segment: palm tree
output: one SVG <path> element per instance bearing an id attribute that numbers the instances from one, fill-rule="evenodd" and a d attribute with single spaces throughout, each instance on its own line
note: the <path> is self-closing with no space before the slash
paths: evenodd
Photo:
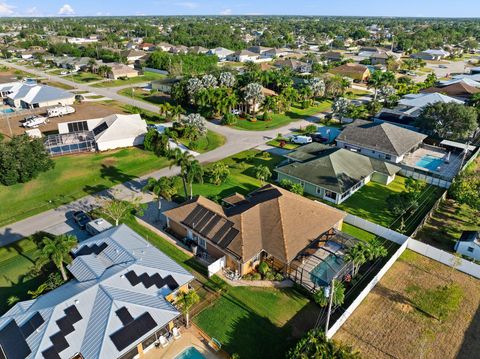
<path id="1" fill-rule="evenodd" d="M 187 292 L 181 292 L 179 295 L 178 302 L 180 305 L 182 311 L 185 316 L 186 326 L 188 329 L 189 325 L 189 316 L 190 310 L 194 305 L 200 301 L 200 298 L 196 291 L 192 289 Z"/>
<path id="2" fill-rule="evenodd" d="M 258 83 L 250 83 L 245 87 L 244 92 L 244 98 L 247 103 L 252 106 L 251 107 L 252 111 L 252 114 L 255 118 L 257 104 L 261 103 L 264 99 L 265 97 L 263 93 L 263 89 L 262 86 Z"/>
<path id="3" fill-rule="evenodd" d="M 224 114 L 227 113 L 231 113 L 232 109 L 237 106 L 238 102 L 238 98 L 236 94 L 235 93 L 231 93 L 223 98 L 221 104 L 222 102 L 222 111 Z"/>
<path id="4" fill-rule="evenodd" d="M 180 167 L 180 173 L 182 180 L 183 185 L 185 194 L 185 198 L 188 198 L 187 183 L 187 176 L 188 168 L 190 164 L 194 159 L 193 155 L 192 155 L 187 151 L 181 151 L 177 146 L 171 153 L 171 159 L 170 168 L 175 165 Z"/>
<path id="5" fill-rule="evenodd" d="M 172 117 L 171 115 L 173 110 L 173 107 L 175 107 L 168 102 L 166 102 L 159 105 L 159 112 L 161 115 L 165 115 L 165 117 L 167 121 L 171 121 Z"/>
<path id="6" fill-rule="evenodd" d="M 267 98 L 266 96 L 264 103 L 263 102 L 263 107 L 264 111 L 270 112 L 269 111 L 273 112 L 277 112 L 278 108 L 278 104 L 277 97 L 275 96 L 268 96 Z"/>
<path id="7" fill-rule="evenodd" d="M 266 166 L 264 165 L 260 165 L 255 168 L 255 177 L 260 180 L 262 184 L 270 178 L 272 174 L 271 173 L 270 169 Z"/>
<path id="8" fill-rule="evenodd" d="M 193 182 L 196 181 L 199 183 L 203 183 L 203 178 L 204 172 L 203 168 L 198 160 L 192 160 L 194 161 L 190 161 L 187 167 L 186 178 L 190 188 L 190 199 L 194 198 L 193 197 Z"/>
<path id="9" fill-rule="evenodd" d="M 161 200 L 164 199 L 168 201 L 171 201 L 173 197 L 177 194 L 177 190 L 176 181 L 175 177 L 162 177 L 158 179 L 153 178 L 149 178 L 146 185 L 141 189 L 144 191 L 150 191 L 156 195 L 158 203 L 158 219 L 160 218 L 161 210 Z"/>
<path id="10" fill-rule="evenodd" d="M 345 295 L 345 288 L 342 282 L 337 280 L 333 280 L 333 292 L 328 294 L 327 295 L 326 291 L 322 288 L 314 294 L 314 301 L 323 308 L 328 305 L 331 294 L 332 296 L 332 301 L 333 305 L 338 306 L 342 305 L 344 303 Z M 329 287 L 331 290 L 332 286 Z"/>
<path id="11" fill-rule="evenodd" d="M 39 269 L 47 263 L 53 262 L 60 271 L 64 281 L 67 281 L 68 279 L 64 266 L 65 262 L 67 264 L 71 262 L 70 251 L 77 246 L 78 242 L 76 237 L 71 235 L 60 235 L 53 238 L 44 237 L 42 241 L 42 246 L 39 251 L 36 264 Z"/>

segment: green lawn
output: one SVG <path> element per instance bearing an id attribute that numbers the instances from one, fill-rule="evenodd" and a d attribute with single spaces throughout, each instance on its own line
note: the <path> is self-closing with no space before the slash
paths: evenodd
<path id="1" fill-rule="evenodd" d="M 239 354 L 240 358 L 283 358 L 287 350 L 296 342 L 292 337 L 292 328 L 289 322 L 303 311 L 314 311 L 307 298 L 292 289 L 279 290 L 271 288 L 229 287 L 227 292 L 210 307 L 204 310 L 193 319 L 196 324 L 210 336 L 220 341 L 224 349 L 231 355 L 235 353 Z"/>
<path id="2" fill-rule="evenodd" d="M 305 119 L 315 114 L 322 112 L 328 111 L 331 107 L 332 104 L 331 101 L 322 101 L 318 105 L 305 109 L 296 106 L 292 106 L 290 110 L 283 114 L 272 114 L 272 121 L 263 121 L 259 119 L 255 122 L 247 120 L 239 120 L 233 127 L 238 129 L 259 131 L 273 129 L 281 127 L 286 125 L 290 123 L 301 119 Z"/>
<path id="3" fill-rule="evenodd" d="M 378 237 L 375 234 L 368 232 L 362 229 L 349 224 L 344 222 L 342 226 L 342 232 L 343 232 L 352 236 L 359 239 L 369 242 Z"/>
<path id="4" fill-rule="evenodd" d="M 256 189 L 262 185 L 261 182 L 254 177 L 254 168 L 260 164 L 269 166 L 273 174 L 273 168 L 284 159 L 279 156 L 272 156 L 266 160 L 262 155 L 260 151 L 254 150 L 247 150 L 222 160 L 229 166 L 230 174 L 225 182 L 217 186 L 206 182 L 202 184 L 193 184 L 193 191 L 194 195 L 202 195 L 217 200 L 222 199 L 236 192 L 246 194 Z M 179 186 L 179 195 L 184 195 L 183 187 Z M 208 170 L 208 165 L 206 169 Z"/>
<path id="5" fill-rule="evenodd" d="M 85 154 L 55 158 L 55 168 L 45 173 L 40 174 L 37 178 L 27 183 L 10 186 L 0 186 L 0 201 L 2 209 L 0 213 L 0 226 L 31 216 L 35 214 L 99 191 L 148 173 L 168 165 L 168 161 L 163 158 L 158 158 L 152 153 L 136 148 L 130 148 L 105 153 L 93 154 Z"/>
<path id="6" fill-rule="evenodd" d="M 66 84 L 54 81 L 50 81 L 42 80 L 41 82 L 47 85 L 59 88 L 66 90 L 70 90 L 74 89 L 74 87 Z"/>
<path id="7" fill-rule="evenodd" d="M 160 92 L 156 92 L 152 93 L 148 90 L 146 90 L 139 88 L 131 87 L 133 88 L 127 88 L 119 90 L 117 93 L 124 96 L 138 100 L 157 105 L 167 102 L 170 99 Z"/>
<path id="8" fill-rule="evenodd" d="M 66 79 L 71 80 L 77 83 L 89 83 L 95 81 L 99 81 L 103 78 L 98 75 L 89 72 L 85 72 L 81 71 L 83 72 L 78 72 L 74 74 L 71 74 L 63 76 Z"/>
<path id="9" fill-rule="evenodd" d="M 115 87 L 127 85 L 132 85 L 151 81 L 160 79 L 166 76 L 152 72 L 146 71 L 143 75 L 131 78 L 114 80 L 109 80 L 91 85 L 94 87 Z"/>
<path id="10" fill-rule="evenodd" d="M 200 153 L 204 153 L 212 150 L 225 144 L 225 137 L 218 133 L 210 130 L 208 130 L 206 136 L 201 138 L 197 142 L 197 147 L 193 148 L 192 150 Z M 189 147 L 189 141 L 185 139 L 180 139 L 178 140 L 186 146 Z"/>
<path id="11" fill-rule="evenodd" d="M 400 221 L 396 221 L 396 216 L 389 212 L 387 205 L 387 200 L 388 196 L 394 193 L 399 193 L 405 191 L 405 182 L 406 178 L 397 175 L 394 181 L 388 185 L 383 185 L 372 181 L 357 191 L 354 195 L 338 206 L 342 210 L 383 226 L 388 228 L 395 222 L 393 228 L 396 229 L 400 225 Z M 440 197 L 444 190 L 438 187 L 428 185 L 419 198 L 419 207 L 415 213 L 405 219 L 405 233 L 411 233 L 424 217 L 438 198 Z"/>
<path id="12" fill-rule="evenodd" d="M 265 144 L 275 147 L 282 148 L 288 150 L 292 150 L 297 148 L 301 145 L 293 143 L 292 143 L 285 139 L 286 144 L 282 147 L 280 146 L 280 142 L 278 139 L 274 139 L 269 141 Z"/>
<path id="13" fill-rule="evenodd" d="M 34 290 L 46 279 L 46 275 L 31 275 L 36 257 L 37 246 L 31 238 L 27 238 L 8 246 L 0 248 L 0 266 L 1 270 L 0 281 L 0 314 L 3 314 L 8 308 L 7 299 L 11 296 L 16 296 L 21 300 L 26 300 L 31 298 L 27 293 L 30 290 Z"/>

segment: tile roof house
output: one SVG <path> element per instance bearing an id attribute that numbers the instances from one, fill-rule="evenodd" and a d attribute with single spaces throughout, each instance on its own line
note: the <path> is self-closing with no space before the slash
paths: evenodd
<path id="1" fill-rule="evenodd" d="M 395 163 L 400 163 L 408 153 L 415 151 L 423 142 L 427 137 L 426 135 L 395 125 L 388 123 L 379 123 L 361 120 L 355 120 L 352 124 L 348 125 L 336 138 L 337 146 L 352 151 L 363 154 L 367 156 Z"/>
<path id="2" fill-rule="evenodd" d="M 411 55 L 410 57 L 419 59 L 436 61 L 441 60 L 451 55 L 450 54 L 449 52 L 441 49 L 427 49 L 429 50 L 422 51 Z"/>
<path id="3" fill-rule="evenodd" d="M 226 56 L 226 59 L 229 61 L 240 62 L 244 63 L 245 62 L 254 62 L 258 59 L 260 55 L 256 53 L 246 50 L 240 50 Z"/>
<path id="4" fill-rule="evenodd" d="M 310 73 L 312 69 L 312 65 L 308 63 L 293 59 L 287 59 L 283 60 L 280 60 L 275 62 L 274 66 L 281 68 L 287 68 L 299 73 Z"/>
<path id="5" fill-rule="evenodd" d="M 338 75 L 344 77 L 348 77 L 357 82 L 363 82 L 367 81 L 370 76 L 370 71 L 368 67 L 364 65 L 352 63 L 346 63 L 348 64 L 341 65 L 330 70 L 329 72 L 335 75 Z"/>
<path id="6" fill-rule="evenodd" d="M 133 77 L 137 77 L 139 74 L 139 72 L 133 68 L 127 65 L 119 63 L 114 63 L 110 64 L 106 64 L 110 69 L 107 76 L 111 79 L 116 79 L 114 80 L 124 77 L 130 78 Z"/>
<path id="7" fill-rule="evenodd" d="M 218 48 L 210 49 L 208 52 L 208 54 L 212 55 L 216 55 L 218 57 L 219 61 L 225 61 L 227 58 L 227 56 L 233 55 L 234 51 L 221 47 L 216 47 Z"/>
<path id="8" fill-rule="evenodd" d="M 199 196 L 173 209 L 164 212 L 169 230 L 177 236 L 191 238 L 198 243 L 199 248 L 210 256 L 218 258 L 225 257 L 226 266 L 241 275 L 251 272 L 263 258 L 272 257 L 285 269 L 305 247 L 326 233 L 341 228 L 345 213 L 324 204 L 312 201 L 302 196 L 294 194 L 281 188 L 268 184 L 244 196 L 238 194 L 228 197 L 223 201 L 229 206 L 222 206 L 206 198 Z"/>
<path id="9" fill-rule="evenodd" d="M 190 273 L 125 225 L 120 225 L 95 236 L 79 244 L 72 252 L 74 259 L 67 267 L 73 278 L 58 288 L 34 299 L 17 303 L 0 318 L 0 357 L 9 359 L 54 358 L 105 358 L 134 357 L 138 352 L 154 345 L 157 337 L 172 328 L 181 314 L 174 305 L 178 292 L 189 290 L 189 284 L 194 278 Z"/>
<path id="10" fill-rule="evenodd" d="M 475 87 L 470 85 L 463 81 L 459 81 L 445 86 L 439 86 L 426 88 L 421 91 L 423 93 L 439 93 L 444 94 L 450 97 L 464 101 L 468 100 L 474 95 L 480 92 L 480 88 Z"/>
<path id="11" fill-rule="evenodd" d="M 301 147 L 295 151 L 284 156 L 292 163 L 274 169 L 278 175 L 278 182 L 285 179 L 302 185 L 304 192 L 331 202 L 339 204 L 347 199 L 371 180 L 380 183 L 387 185 L 393 181 L 400 168 L 395 165 L 340 148 L 332 147 L 317 143 L 312 143 Z"/>

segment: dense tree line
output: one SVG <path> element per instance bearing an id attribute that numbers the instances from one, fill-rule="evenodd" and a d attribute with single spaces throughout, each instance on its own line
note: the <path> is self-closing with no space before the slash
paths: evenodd
<path id="1" fill-rule="evenodd" d="M 0 183 L 4 185 L 12 185 L 18 183 L 24 183 L 29 181 L 42 172 L 48 171 L 54 167 L 54 163 L 46 150 L 41 139 L 31 139 L 26 135 L 14 136 L 10 141 L 0 142 Z"/>
<path id="2" fill-rule="evenodd" d="M 152 68 L 169 71 L 170 75 L 195 75 L 200 74 L 214 70 L 217 66 L 218 58 L 214 56 L 199 54 L 200 55 L 192 54 L 178 54 L 176 55 L 159 51 L 153 52 L 147 61 L 147 66 Z"/>

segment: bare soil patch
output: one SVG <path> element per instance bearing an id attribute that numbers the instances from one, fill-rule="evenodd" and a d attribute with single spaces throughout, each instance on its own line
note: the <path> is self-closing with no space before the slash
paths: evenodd
<path id="1" fill-rule="evenodd" d="M 126 113 L 118 105 L 112 104 L 84 102 L 84 103 L 72 105 L 77 111 L 73 114 L 62 117 L 51 118 L 48 123 L 39 127 L 41 133 L 57 132 L 59 123 L 105 117 L 112 114 L 122 114 Z M 13 115 L 1 115 L 0 118 L 0 133 L 10 137 L 10 130 L 8 124 L 9 121 L 13 135 L 19 135 L 25 133 L 25 129 L 21 125 L 24 117 L 35 112 L 32 112 L 28 110 L 19 112 Z M 45 114 L 45 110 L 40 109 L 37 113 L 41 115 Z"/>
<path id="2" fill-rule="evenodd" d="M 364 358 L 391 358 L 408 359 L 425 358 L 462 359 L 478 357 L 480 349 L 480 281 L 474 278 L 408 250 L 392 267 L 333 338 L 358 348 Z M 445 320 L 439 320 L 427 315 L 417 308 L 410 287 L 415 286 L 426 292 L 447 285 L 458 285 L 462 294 L 460 303 L 457 309 L 451 311 Z"/>

